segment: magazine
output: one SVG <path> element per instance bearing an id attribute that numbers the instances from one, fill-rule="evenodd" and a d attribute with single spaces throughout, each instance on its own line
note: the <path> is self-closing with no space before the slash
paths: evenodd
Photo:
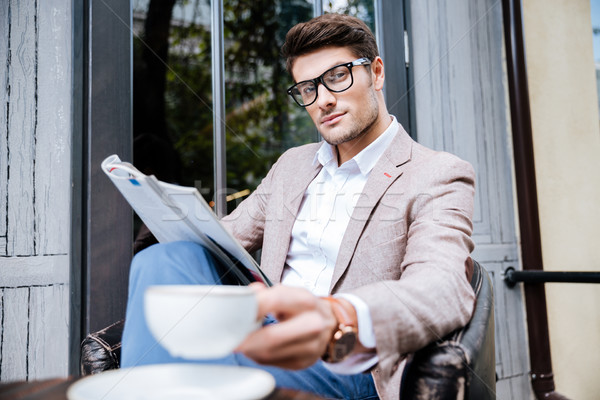
<path id="1" fill-rule="evenodd" d="M 246 284 L 257 281 L 271 287 L 271 283 L 260 269 L 256 261 L 230 233 L 223 226 L 216 215 L 200 194 L 196 188 L 181 186 L 160 181 L 154 175 L 145 175 L 128 162 L 124 162 L 116 155 L 111 155 L 102 162 L 101 166 L 104 171 L 159 242 L 190 241 L 201 244 L 212 253 L 224 268 L 223 274 L 234 273 L 239 283 Z"/>

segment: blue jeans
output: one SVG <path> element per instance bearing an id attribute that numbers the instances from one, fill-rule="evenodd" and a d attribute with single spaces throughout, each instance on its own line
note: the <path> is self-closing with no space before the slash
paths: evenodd
<path id="1" fill-rule="evenodd" d="M 296 371 L 258 364 L 241 354 L 233 354 L 217 360 L 198 361 L 172 357 L 153 337 L 148 328 L 144 317 L 143 304 L 144 291 L 149 285 L 166 284 L 218 284 L 225 283 L 217 273 L 217 264 L 208 251 L 200 245 L 189 242 L 176 242 L 165 244 L 160 244 L 149 247 L 136 255 L 131 265 L 127 311 L 122 343 L 122 367 L 167 363 L 190 363 L 237 365 L 262 369 L 272 374 L 278 387 L 300 390 L 315 393 L 326 398 L 343 399 L 378 399 L 371 374 L 341 375 L 329 371 L 320 361 L 306 369 Z"/>

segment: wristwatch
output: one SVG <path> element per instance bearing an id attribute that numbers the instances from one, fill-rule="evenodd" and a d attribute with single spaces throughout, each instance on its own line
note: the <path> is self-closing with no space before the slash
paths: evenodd
<path id="1" fill-rule="evenodd" d="M 346 358 L 353 350 L 357 341 L 357 337 L 358 331 L 357 327 L 353 325 L 353 321 L 348 311 L 339 299 L 332 297 L 323 297 L 323 299 L 328 300 L 331 305 L 333 313 L 338 323 L 338 327 L 334 331 L 332 336 L 322 357 L 323 361 L 330 363 L 335 363 L 340 362 Z"/>

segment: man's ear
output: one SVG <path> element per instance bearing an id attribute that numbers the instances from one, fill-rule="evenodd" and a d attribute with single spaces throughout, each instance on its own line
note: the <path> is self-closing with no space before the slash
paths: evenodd
<path id="1" fill-rule="evenodd" d="M 383 86 L 385 78 L 384 67 L 382 58 L 378 56 L 371 62 L 371 71 L 373 75 L 373 83 L 375 90 L 379 91 L 383 89 Z"/>

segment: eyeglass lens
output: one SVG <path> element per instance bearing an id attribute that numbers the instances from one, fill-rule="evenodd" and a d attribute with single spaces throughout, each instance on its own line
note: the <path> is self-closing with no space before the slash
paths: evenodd
<path id="1" fill-rule="evenodd" d="M 327 89 L 333 92 L 340 92 L 348 89 L 352 85 L 353 81 L 351 70 L 347 65 L 343 65 L 339 66 L 336 66 L 328 70 L 318 78 L 316 80 L 320 81 Z M 297 102 L 301 105 L 305 105 L 313 103 L 317 96 L 317 84 L 313 81 L 305 81 L 299 83 L 292 88 L 291 92 Z"/>

